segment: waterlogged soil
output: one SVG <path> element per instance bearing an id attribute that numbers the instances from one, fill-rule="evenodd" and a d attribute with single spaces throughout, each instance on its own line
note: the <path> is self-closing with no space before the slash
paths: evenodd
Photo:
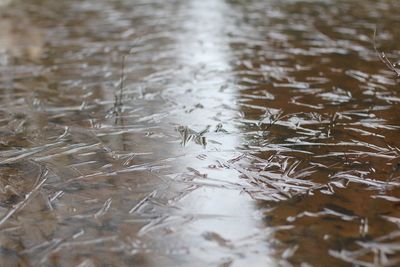
<path id="1" fill-rule="evenodd" d="M 1 0 L 0 5 L 0 266 L 74 266 L 78 267 L 131 266 L 400 266 L 400 86 L 393 72 L 380 60 L 373 44 L 394 64 L 400 57 L 400 2 L 387 0 L 324 1 L 154 0 L 72 0 L 68 1 L 22 0 L 9 1 Z"/>

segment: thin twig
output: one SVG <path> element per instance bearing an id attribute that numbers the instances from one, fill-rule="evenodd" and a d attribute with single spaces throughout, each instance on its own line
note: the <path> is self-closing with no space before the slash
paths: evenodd
<path id="1" fill-rule="evenodd" d="M 126 55 L 123 55 L 122 57 L 121 66 L 120 81 L 119 96 L 117 93 L 115 94 L 114 109 L 114 115 L 118 115 L 121 111 L 123 92 L 124 88 L 125 70 L 125 59 Z"/>
<path id="2" fill-rule="evenodd" d="M 379 59 L 392 71 L 399 77 L 400 77 L 400 72 L 391 61 L 387 58 L 385 53 L 384 52 L 380 52 L 377 48 L 376 43 L 376 36 L 377 28 L 375 28 L 374 32 L 373 45 L 375 50 L 378 55 Z"/>
<path id="3" fill-rule="evenodd" d="M 120 103 L 122 100 L 122 98 L 124 86 L 124 82 L 125 66 L 125 59 L 126 55 L 123 55 L 122 58 L 121 74 L 120 89 L 120 98 L 119 96 Z"/>

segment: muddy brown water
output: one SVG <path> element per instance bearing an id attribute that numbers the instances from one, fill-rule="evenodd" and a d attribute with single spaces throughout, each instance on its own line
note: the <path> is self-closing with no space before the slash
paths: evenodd
<path id="1" fill-rule="evenodd" d="M 400 59 L 400 2 L 387 0 L 325 1 L 296 1 L 172 0 L 166 1 L 90 0 L 78 1 L 14 0 L 0 3 L 0 266 L 122 266 L 400 266 L 400 108 L 400 89 L 393 73 L 380 61 L 373 47 L 375 28 L 377 46 L 393 62 Z"/>

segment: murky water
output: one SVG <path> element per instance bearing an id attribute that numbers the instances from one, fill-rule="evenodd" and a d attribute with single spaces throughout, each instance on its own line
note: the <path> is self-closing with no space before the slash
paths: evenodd
<path id="1" fill-rule="evenodd" d="M 277 1 L 191 0 L 183 1 L 75 0 L 67 1 L 23 0 L 3 1 L 0 7 L 0 266 L 321 266 L 398 266 L 400 259 L 400 146 L 398 137 L 400 127 L 399 84 L 390 70 L 380 61 L 374 48 L 374 31 L 377 27 L 376 45 L 393 62 L 400 58 L 400 2 L 387 0 L 329 1 Z"/>

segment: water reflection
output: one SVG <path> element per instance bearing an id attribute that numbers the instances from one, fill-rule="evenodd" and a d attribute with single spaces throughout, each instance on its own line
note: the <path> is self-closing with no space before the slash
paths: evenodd
<path id="1" fill-rule="evenodd" d="M 180 65 L 185 66 L 186 71 L 175 79 L 185 81 L 189 77 L 193 77 L 182 87 L 189 90 L 177 97 L 174 91 L 175 101 L 187 107 L 188 113 L 174 116 L 172 122 L 187 125 L 200 130 L 210 125 L 209 131 L 205 135 L 207 139 L 207 147 L 203 149 L 193 143 L 184 148 L 180 148 L 177 152 L 186 153 L 185 158 L 175 163 L 189 169 L 188 175 L 195 186 L 194 190 L 179 203 L 185 211 L 192 214 L 194 221 L 187 224 L 180 231 L 186 241 L 197 245 L 190 248 L 192 261 L 209 265 L 219 265 L 240 266 L 245 263 L 255 266 L 262 262 L 274 266 L 274 260 L 269 257 L 268 245 L 261 247 L 253 240 L 256 235 L 258 241 L 268 237 L 267 233 L 260 229 L 261 221 L 256 219 L 253 200 L 245 194 L 240 186 L 243 182 L 235 170 L 229 170 L 219 165 L 227 160 L 241 155 L 234 150 L 240 145 L 241 141 L 237 134 L 239 130 L 233 122 L 239 118 L 236 96 L 237 91 L 234 86 L 235 77 L 232 73 L 231 63 L 234 59 L 227 37 L 229 25 L 235 23 L 232 7 L 224 1 L 190 1 L 181 7 L 184 15 L 183 34 L 177 35 L 177 53 Z M 218 131 L 219 124 L 223 127 L 225 131 Z"/>

